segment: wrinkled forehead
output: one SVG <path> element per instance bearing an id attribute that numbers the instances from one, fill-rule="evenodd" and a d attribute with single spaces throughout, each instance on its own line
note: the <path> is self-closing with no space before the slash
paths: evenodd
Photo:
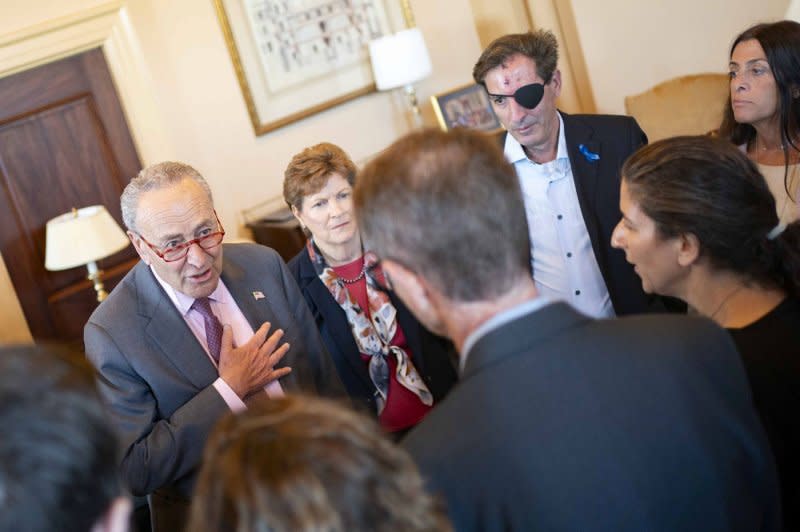
<path id="1" fill-rule="evenodd" d="M 215 220 L 213 203 L 206 190 L 198 183 L 192 179 L 186 178 L 178 182 L 170 184 L 143 192 L 139 198 L 136 215 L 137 225 L 142 231 L 146 227 L 152 230 L 160 229 L 165 226 L 186 226 L 199 225 Z"/>
<path id="2" fill-rule="evenodd" d="M 319 197 L 325 197 L 339 192 L 344 189 L 352 190 L 352 186 L 349 181 L 338 172 L 330 173 L 319 173 L 305 180 L 300 187 L 300 204 L 297 208 L 302 208 L 307 200 L 312 200 Z"/>
<path id="3" fill-rule="evenodd" d="M 528 84 L 537 83 L 543 83 L 544 81 L 538 74 L 536 62 L 530 58 L 519 54 L 515 54 L 507 59 L 501 64 L 488 71 L 484 79 L 485 84 L 491 93 L 498 89 L 515 89 Z"/>

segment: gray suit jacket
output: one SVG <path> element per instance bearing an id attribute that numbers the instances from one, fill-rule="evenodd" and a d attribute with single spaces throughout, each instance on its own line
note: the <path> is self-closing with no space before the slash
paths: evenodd
<path id="1" fill-rule="evenodd" d="M 92 315 L 85 327 L 84 336 L 87 356 L 99 372 L 99 386 L 124 445 L 122 473 L 134 495 L 145 495 L 159 488 L 186 498 L 191 494 L 204 443 L 214 422 L 229 409 L 212 384 L 218 377 L 218 372 L 180 314 L 146 265 L 140 261 L 126 276 Z M 343 397 L 344 391 L 304 300 L 281 258 L 271 248 L 250 244 L 225 244 L 222 279 L 254 330 L 268 320 L 274 329 L 282 328 L 291 347 L 278 366 L 292 366 L 292 372 L 280 380 L 283 389 Z M 260 291 L 266 297 L 256 300 L 253 291 Z"/>
<path id="2" fill-rule="evenodd" d="M 520 317 L 485 334 L 471 349 L 460 380 L 447 396 L 403 441 L 435 492 L 444 493 L 456 531 L 564 530 L 625 531 L 780 531 L 778 484 L 772 455 L 754 409 L 742 364 L 728 334 L 706 319 L 670 315 L 633 317 L 614 320 L 591 320 L 559 302 Z"/>

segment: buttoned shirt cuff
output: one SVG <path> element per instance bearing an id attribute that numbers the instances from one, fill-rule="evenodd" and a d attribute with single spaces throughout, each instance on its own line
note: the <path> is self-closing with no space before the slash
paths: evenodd
<path id="1" fill-rule="evenodd" d="M 245 411 L 247 408 L 245 404 L 223 379 L 220 377 L 214 381 L 213 385 L 233 413 L 238 413 Z"/>

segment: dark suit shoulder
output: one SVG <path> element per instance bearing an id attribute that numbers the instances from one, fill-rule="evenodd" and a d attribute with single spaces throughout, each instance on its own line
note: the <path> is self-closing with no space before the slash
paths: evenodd
<path id="1" fill-rule="evenodd" d="M 748 384 L 732 342 L 724 330 L 703 318 L 668 315 L 653 315 L 607 320 L 575 318 L 568 309 L 552 304 L 498 328 L 490 344 L 475 345 L 466 360 L 467 366 L 479 350 L 500 353 L 461 381 L 450 393 L 402 442 L 428 480 L 431 491 L 444 493 L 456 530 L 547 529 L 574 530 L 682 530 L 730 529 L 745 530 L 774 530 L 764 523 L 766 513 L 774 513 L 775 479 L 769 452 L 749 396 Z M 508 339 L 522 324 L 528 328 L 521 339 Z M 635 509 L 620 514 L 618 507 Z M 530 512 L 537 505 L 547 511 Z M 692 511 L 675 512 L 676 507 Z"/>
<path id="2" fill-rule="evenodd" d="M 581 124 L 604 133 L 608 131 L 633 129 L 640 130 L 639 125 L 633 117 L 622 115 L 598 114 L 582 114 L 570 115 L 562 114 L 565 124 L 565 128 L 569 129 L 572 125 Z"/>
<path id="3" fill-rule="evenodd" d="M 641 336 L 646 338 L 653 334 L 670 335 L 674 337 L 668 344 L 680 343 L 690 343 L 701 341 L 721 342 L 725 344 L 733 345 L 724 329 L 704 317 L 669 314 L 644 314 L 622 317 L 611 320 L 592 320 L 590 327 L 596 327 L 604 330 L 615 331 L 615 334 L 637 337 Z"/>
<path id="4" fill-rule="evenodd" d="M 732 340 L 725 330 L 706 318 L 673 314 L 644 314 L 621 317 L 611 320 L 590 320 L 581 331 L 584 345 L 594 345 L 598 351 L 609 352 L 609 357 L 634 359 L 643 357 L 648 359 L 648 363 L 666 366 L 673 366 L 676 359 L 682 359 L 681 365 L 706 366 L 713 360 L 723 365 L 730 364 L 735 370 L 739 370 L 738 354 Z"/>
<path id="5" fill-rule="evenodd" d="M 626 115 L 604 114 L 569 114 L 561 113 L 565 121 L 574 120 L 581 120 L 589 122 L 604 123 L 624 123 L 626 122 L 631 123 L 636 121 L 633 117 Z"/>

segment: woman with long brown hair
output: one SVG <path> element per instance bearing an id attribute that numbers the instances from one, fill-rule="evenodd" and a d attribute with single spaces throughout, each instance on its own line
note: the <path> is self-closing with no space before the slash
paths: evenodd
<path id="1" fill-rule="evenodd" d="M 758 24 L 749 28 L 735 38 L 730 53 L 730 95 L 719 134 L 741 148 L 756 165 L 765 178 L 776 201 L 776 210 L 782 222 L 787 223 L 800 217 L 798 206 L 798 192 L 800 185 L 800 23 L 785 20 L 773 23 Z"/>

